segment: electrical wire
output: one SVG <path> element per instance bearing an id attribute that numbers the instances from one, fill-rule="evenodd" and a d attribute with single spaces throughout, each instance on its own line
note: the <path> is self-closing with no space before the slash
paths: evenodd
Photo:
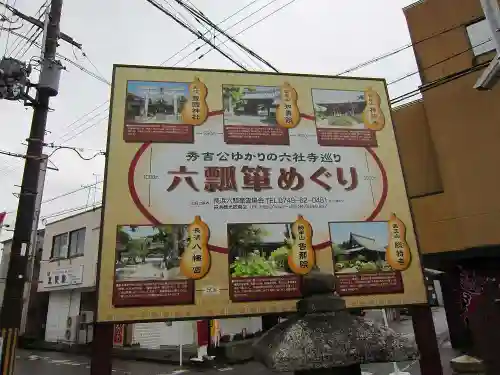
<path id="1" fill-rule="evenodd" d="M 58 145 L 50 144 L 45 144 L 45 147 L 49 147 L 55 149 L 48 155 L 48 159 L 49 158 L 54 155 L 57 151 L 62 150 L 70 150 L 76 153 L 81 159 L 85 161 L 89 161 L 97 157 L 98 156 L 104 156 L 107 154 L 103 151 L 100 151 L 96 153 L 92 156 L 91 157 L 87 157 L 83 156 L 79 150 L 75 147 Z"/>
<path id="2" fill-rule="evenodd" d="M 432 64 L 425 67 L 420 70 L 415 71 L 404 75 L 388 83 L 387 84 L 387 85 L 391 85 L 399 82 L 410 77 L 425 71 L 431 68 L 441 64 L 466 53 L 473 50 L 474 49 L 491 41 L 492 39 L 490 38 L 486 40 L 473 46 L 462 51 L 454 54 L 444 59 Z"/>
<path id="3" fill-rule="evenodd" d="M 23 48 L 22 44 L 23 40 L 27 40 L 28 41 L 25 45 L 31 41 L 34 35 L 37 31 L 36 27 L 33 23 L 28 31 L 21 38 L 17 37 L 17 43 L 14 41 L 11 49 L 9 54 L 11 57 L 20 45 L 21 47 L 21 51 Z M 44 6 L 45 8 L 49 5 L 47 0 L 45 3 L 41 5 L 37 12 L 36 11 L 35 17 L 38 17 L 38 20 L 41 20 L 42 16 L 43 16 L 45 11 Z M 29 34 L 35 29 L 31 37 L 28 37 L 28 33 Z M 8 9 L 11 10 L 12 12 L 12 9 Z M 7 55 L 7 50 L 6 53 Z"/>
<path id="4" fill-rule="evenodd" d="M 108 85 L 111 85 L 109 81 L 105 80 L 104 76 L 99 70 L 97 67 L 92 61 L 87 54 L 83 51 L 81 51 L 82 54 L 84 58 L 88 59 L 87 60 L 92 66 L 95 70 L 98 75 L 99 76 L 103 78 Z"/>
<path id="5" fill-rule="evenodd" d="M 214 43 L 216 43 L 217 33 L 231 39 L 232 37 L 219 28 L 218 25 L 214 24 L 200 9 L 193 6 L 188 5 L 180 0 L 173 0 L 184 9 L 192 16 L 196 19 L 197 22 L 203 26 L 206 30 L 213 29 L 214 31 Z M 255 59 L 262 62 L 266 65 L 270 66 L 273 70 L 277 72 L 278 71 L 269 64 L 269 63 L 242 44 L 236 40 L 233 39 L 233 43 L 248 57 L 252 64 L 256 65 L 259 70 L 263 69 L 251 58 L 257 58 Z M 233 54 L 238 54 L 233 49 L 226 45 L 225 48 L 226 48 L 233 52 Z M 193 4 L 190 1 L 189 4 Z"/>
<path id="6" fill-rule="evenodd" d="M 55 53 L 58 58 L 67 62 L 81 70 L 83 72 L 95 79 L 100 81 L 110 86 L 111 84 L 110 82 L 103 77 L 101 77 L 92 72 L 81 65 L 77 63 L 65 56 L 59 53 Z M 29 38 L 21 34 L 4 27 L 0 27 L 0 29 L 8 31 L 11 34 L 15 35 L 24 39 L 29 40 Z M 33 42 L 33 45 L 39 48 L 42 48 L 41 44 L 37 42 Z"/>
<path id="7" fill-rule="evenodd" d="M 433 81 L 425 84 L 421 86 L 417 89 L 411 91 L 392 99 L 389 103 L 393 105 L 398 103 L 409 98 L 420 94 L 445 83 L 451 82 L 457 79 L 470 74 L 481 70 L 488 66 L 489 61 L 479 64 L 465 70 L 447 75 Z"/>
<path id="8" fill-rule="evenodd" d="M 72 213 L 78 212 L 89 209 L 90 208 L 88 204 L 84 205 L 83 205 L 70 208 L 58 211 L 42 216 L 40 216 L 40 220 L 44 225 L 47 224 L 47 219 L 51 219 Z M 92 205 L 95 209 L 99 208 L 94 206 L 100 206 L 102 203 L 102 201 L 99 201 Z"/>
<path id="9" fill-rule="evenodd" d="M 453 59 L 463 54 L 474 50 L 475 48 L 485 44 L 492 40 L 490 38 L 473 46 L 439 61 L 428 66 L 427 66 L 421 70 L 417 70 L 416 72 L 409 73 L 387 84 L 390 85 L 399 82 L 411 76 L 416 74 L 421 73 L 440 64 L 444 63 Z M 439 84 L 442 80 L 446 80 L 448 76 L 446 76 L 425 84 L 416 89 L 401 95 L 401 96 L 392 99 L 390 104 L 395 104 L 426 91 L 431 88 L 435 87 L 437 82 Z M 476 67 L 480 67 L 477 69 L 482 69 L 488 62 L 470 68 L 476 71 Z"/>
<path id="10" fill-rule="evenodd" d="M 258 13 L 269 6 L 279 0 L 272 0 L 267 3 L 251 13 L 248 16 L 241 20 L 237 21 L 223 30 L 227 32 L 247 19 Z M 193 50 L 187 55 L 183 57 L 179 58 L 181 59 L 177 61 L 171 66 L 176 66 L 186 59 L 191 56 L 205 46 L 204 44 L 202 45 L 197 47 Z M 201 59 L 204 55 L 204 54 L 199 57 Z M 193 43 L 190 44 L 194 44 L 194 41 Z M 165 64 L 160 64 L 163 65 Z"/>
<path id="11" fill-rule="evenodd" d="M 26 54 L 37 40 L 42 34 L 43 32 L 43 30 L 38 30 L 38 32 L 37 32 L 32 36 L 31 41 L 24 50 L 24 52 L 22 52 L 22 49 L 20 49 L 19 54 L 17 54 L 13 57 L 19 60 L 21 60 Z"/>
<path id="12" fill-rule="evenodd" d="M 106 112 L 107 112 L 107 108 L 106 110 L 100 113 L 101 114 L 105 113 L 104 114 L 104 116 L 100 118 L 94 123 L 93 123 L 77 132 L 64 139 L 63 142 L 66 143 L 74 139 L 82 134 L 87 131 L 108 120 L 109 116 Z M 82 125 L 87 123 L 89 122 L 87 122 L 82 124 Z"/>
<path id="13" fill-rule="evenodd" d="M 467 24 L 471 24 L 481 20 L 484 17 L 474 17 L 466 22 L 455 25 L 448 28 L 440 32 L 421 39 L 415 42 L 406 44 L 395 49 L 393 51 L 387 52 L 383 54 L 347 69 L 335 75 L 344 75 L 360 69 L 367 66 L 371 65 L 385 59 L 395 55 L 409 48 L 411 48 L 432 39 L 443 35 L 449 32 L 463 27 Z"/>
<path id="14" fill-rule="evenodd" d="M 173 58 L 177 56 L 182 52 L 197 42 L 200 38 L 197 38 L 192 41 L 186 45 L 186 46 L 174 53 L 168 58 L 163 61 L 159 65 L 163 66 L 164 65 Z M 232 18 L 247 8 L 261 0 L 254 0 L 249 3 L 235 12 L 230 15 L 222 20 L 216 25 L 220 25 L 226 21 Z M 207 32 L 203 34 L 205 36 L 211 32 Z"/>
<path id="15" fill-rule="evenodd" d="M 9 2 L 9 0 L 5 0 L 8 2 L 5 5 L 4 3 L 4 12 L 2 18 L 2 27 L 3 25 L 3 21 L 5 20 L 5 16 L 6 12 L 9 7 L 8 3 Z M 9 43 L 10 33 L 8 33 L 4 51 L 4 57 L 6 56 Z M 15 5 L 17 0 L 14 0 L 13 5 L 14 7 Z"/>
<path id="16" fill-rule="evenodd" d="M 12 152 L 7 151 L 3 150 L 0 150 L 0 155 L 3 155 L 12 157 L 21 158 L 25 158 L 27 157 L 23 154 Z"/>
<path id="17" fill-rule="evenodd" d="M 94 183 L 85 185 L 79 188 L 66 192 L 60 194 L 50 198 L 46 199 L 41 202 L 42 205 L 45 204 L 52 202 L 65 197 L 70 196 L 79 192 L 87 189 L 91 187 L 96 186 L 103 183 L 104 180 L 99 180 Z M 17 209 L 14 209 L 7 211 L 6 214 L 10 214 L 14 213 L 18 210 Z"/>
<path id="18" fill-rule="evenodd" d="M 79 122 L 83 119 L 92 114 L 97 110 L 101 108 L 109 103 L 109 99 L 94 108 L 90 111 L 84 114 L 74 121 L 68 125 L 67 125 L 61 129 L 60 130 L 71 128 L 71 127 Z M 84 124 L 89 123 L 87 122 L 91 120 L 96 117 L 95 116 L 83 123 Z M 60 139 L 65 135 L 69 133 L 64 133 L 61 137 L 57 138 Z M 103 112 L 101 112 L 97 114 L 99 115 Z M 104 110 L 107 111 L 107 108 Z"/>
<path id="19" fill-rule="evenodd" d="M 249 26 L 239 32 L 233 36 L 233 38 L 241 34 L 249 29 L 254 26 L 262 22 L 271 16 L 282 10 L 296 1 L 297 0 L 290 0 L 289 2 L 283 5 L 266 16 L 255 22 Z M 189 63 L 189 64 L 185 65 L 185 67 L 192 65 L 195 62 L 206 56 L 209 53 L 215 49 L 212 45 L 211 48 L 199 57 Z M 228 38 L 223 42 L 216 45 L 215 48 L 217 48 L 221 45 L 225 45 L 230 39 Z"/>
<path id="20" fill-rule="evenodd" d="M 2 28 L 4 24 L 8 19 L 6 16 L 7 8 L 5 5 L 3 8 L 3 12 L 1 15 L 0 20 L 0 25 Z M 9 40 L 9 34 L 7 34 L 7 40 L 6 44 L 5 49 L 7 49 L 7 47 Z M 3 29 L 0 29 L 0 37 L 1 39 Z M 8 0 L 7 0 L 7 4 L 8 4 Z M 5 51 L 4 54 L 5 56 Z"/>
<path id="21" fill-rule="evenodd" d="M 65 137 L 69 136 L 70 137 L 64 141 L 66 142 L 75 138 L 80 135 L 84 132 L 99 124 L 97 123 L 93 124 L 75 134 L 72 134 L 74 131 L 88 123 L 90 121 L 103 113 L 108 111 L 107 107 L 104 111 L 99 113 L 78 126 L 70 131 L 69 131 L 62 135 Z M 57 56 L 65 61 L 67 61 L 92 77 L 106 84 L 110 85 L 110 82 L 109 82 L 103 78 L 96 75 L 86 69 L 79 64 L 64 56 L 58 53 Z M 0 168 L 0 172 L 4 174 L 8 173 L 19 167 L 19 165 L 11 164 L 4 165 Z M 10 33 L 18 36 L 24 39 L 28 38 L 21 34 L 3 27 L 0 27 L 0 30 L 6 30 Z M 109 103 L 109 99 L 95 108 L 89 113 L 91 113 Z M 87 113 L 66 127 L 69 128 L 77 122 L 83 117 L 89 114 Z M 41 45 L 37 42 L 32 43 L 41 49 Z M 100 119 L 97 121 L 101 121 L 104 119 Z M 107 118 L 107 115 L 104 117 Z M 62 137 L 58 138 L 61 139 Z"/>
<path id="22" fill-rule="evenodd" d="M 205 31 L 202 33 L 203 35 L 210 34 L 209 38 L 213 36 L 213 41 L 215 44 L 217 36 L 215 32 L 213 34 L 207 25 L 199 20 L 188 11 L 189 16 L 193 17 L 197 24 L 199 24 Z M 192 29 L 196 30 L 197 28 L 193 23 L 188 20 L 188 18 L 183 15 L 182 12 L 176 10 L 174 6 L 170 4 L 169 0 L 163 0 L 164 3 L 175 12 L 181 18 L 189 25 L 190 25 Z M 239 60 L 238 61 L 248 70 L 249 68 L 245 59 L 241 57 L 241 55 L 229 46 L 224 47 L 230 52 L 233 57 L 237 56 Z M 181 9 L 185 12 L 185 7 Z M 201 12 L 197 7 L 197 12 Z M 202 32 L 198 30 L 197 30 L 200 34 Z"/>
<path id="23" fill-rule="evenodd" d="M 196 18 L 196 19 L 205 23 L 221 34 L 226 37 L 232 42 L 245 52 L 254 58 L 258 60 L 276 72 L 279 73 L 278 69 L 273 66 L 273 65 L 237 40 L 229 35 L 215 24 L 207 17 L 201 12 L 193 8 L 186 4 L 181 0 L 174 0 L 185 9 Z"/>
<path id="24" fill-rule="evenodd" d="M 218 51 L 222 55 L 239 67 L 243 70 L 247 70 L 244 65 L 240 63 L 219 48 L 202 34 L 200 31 L 194 30 L 188 25 L 183 22 L 170 12 L 161 5 L 154 0 L 145 0 L 149 3 L 155 7 L 173 20 L 185 29 L 189 31 L 193 34 L 199 37 L 206 43 L 210 45 Z"/>

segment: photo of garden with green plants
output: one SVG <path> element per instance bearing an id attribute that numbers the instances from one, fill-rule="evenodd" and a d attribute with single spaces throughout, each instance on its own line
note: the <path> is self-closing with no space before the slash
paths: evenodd
<path id="1" fill-rule="evenodd" d="M 291 231 L 291 223 L 286 224 L 284 223 L 276 224 L 228 224 L 229 269 L 231 277 L 248 277 L 271 276 L 280 276 L 293 274 L 288 265 L 288 255 L 291 250 L 291 245 L 293 242 Z"/>
<path id="2" fill-rule="evenodd" d="M 338 223 L 330 223 L 330 232 L 332 243 L 332 251 L 335 273 L 340 274 L 387 272 L 393 272 L 393 270 L 386 261 L 386 252 L 389 238 L 387 222 L 342 222 Z"/>

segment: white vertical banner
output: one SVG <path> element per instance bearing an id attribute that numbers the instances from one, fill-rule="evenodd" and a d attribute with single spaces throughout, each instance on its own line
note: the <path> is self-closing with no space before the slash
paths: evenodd
<path id="1" fill-rule="evenodd" d="M 177 330 L 179 346 L 179 366 L 182 367 L 183 363 L 183 345 L 182 326 L 182 322 L 176 322 L 177 324 Z"/>

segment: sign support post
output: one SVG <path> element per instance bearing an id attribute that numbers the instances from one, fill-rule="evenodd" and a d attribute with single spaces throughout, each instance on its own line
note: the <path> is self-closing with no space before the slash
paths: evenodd
<path id="1" fill-rule="evenodd" d="M 114 328 L 112 323 L 103 323 L 95 322 L 94 327 L 92 346 L 91 364 L 90 375 L 112 375 L 112 356 L 113 344 Z"/>
<path id="2" fill-rule="evenodd" d="M 417 343 L 420 353 L 420 369 L 422 374 L 431 375 L 443 375 L 443 371 L 436 332 L 431 308 L 427 305 L 417 305 L 413 306 L 408 306 L 411 314 L 416 343 Z"/>

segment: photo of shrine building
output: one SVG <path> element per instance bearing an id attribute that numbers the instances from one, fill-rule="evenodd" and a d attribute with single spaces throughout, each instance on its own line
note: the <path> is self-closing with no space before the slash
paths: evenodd
<path id="1" fill-rule="evenodd" d="M 223 89 L 224 115 L 224 125 L 243 125 L 266 126 L 276 126 L 276 108 L 280 100 L 280 87 L 250 86 L 235 86 L 225 85 Z"/>
<path id="2" fill-rule="evenodd" d="M 366 106 L 366 102 L 364 96 L 364 92 L 360 91 L 337 90 L 321 89 L 312 89 L 312 96 L 317 126 L 324 127 L 353 127 L 357 128 L 364 127 L 363 120 L 363 113 Z"/>
<path id="3" fill-rule="evenodd" d="M 188 84 L 184 83 L 156 82 L 144 82 L 130 81 L 127 86 L 126 107 L 126 120 L 130 122 L 141 123 L 181 123 L 181 118 L 180 114 L 188 96 Z"/>
<path id="4" fill-rule="evenodd" d="M 345 254 L 348 258 L 353 259 L 360 255 L 364 257 L 367 261 L 376 261 L 385 260 L 385 257 L 387 244 L 385 245 L 379 244 L 375 239 L 370 237 L 364 236 L 360 234 L 351 233 L 348 245 L 348 247 L 344 250 Z"/>

